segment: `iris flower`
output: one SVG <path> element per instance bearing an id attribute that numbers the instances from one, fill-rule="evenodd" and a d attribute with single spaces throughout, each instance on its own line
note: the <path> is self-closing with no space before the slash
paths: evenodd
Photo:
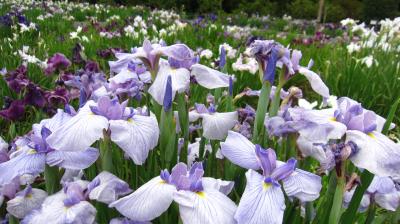
<path id="1" fill-rule="evenodd" d="M 34 176 L 44 171 L 45 165 L 62 167 L 68 169 L 78 170 L 87 168 L 97 160 L 99 153 L 96 148 L 86 147 L 79 150 L 71 150 L 68 147 L 65 151 L 56 150 L 49 145 L 48 138 L 54 131 L 72 119 L 69 114 L 59 110 L 57 114 L 52 118 L 43 120 L 38 124 L 33 124 L 33 133 L 27 136 L 17 150 L 10 154 L 10 160 L 0 163 L 0 185 L 8 184 L 15 178 L 20 176 L 29 174 Z"/>
<path id="2" fill-rule="evenodd" d="M 388 210 L 392 211 L 396 211 L 400 203 L 400 191 L 396 188 L 395 184 L 391 178 L 387 177 L 381 177 L 375 176 L 371 183 L 364 194 L 362 198 L 361 203 L 359 209 L 360 212 L 363 212 L 367 210 L 371 202 L 375 202 L 381 207 Z M 354 193 L 355 189 L 345 192 L 344 197 L 344 207 L 347 207 L 351 200 Z"/>
<path id="3" fill-rule="evenodd" d="M 236 132 L 229 131 L 228 136 L 225 142 L 221 143 L 221 151 L 223 155 L 233 163 L 244 168 L 249 169 L 246 173 L 247 184 L 234 217 L 238 224 L 245 223 L 251 223 L 255 224 L 262 223 L 282 223 L 285 206 L 285 199 L 283 189 L 288 197 L 297 197 L 302 202 L 312 201 L 318 198 L 322 186 L 320 177 L 311 173 L 296 168 L 296 160 L 293 158 L 289 159 L 286 163 L 276 160 L 276 153 L 271 149 L 264 150 L 258 145 L 252 144 L 247 138 Z M 256 171 L 262 169 L 262 174 Z"/>
<path id="4" fill-rule="evenodd" d="M 117 99 L 111 99 L 107 97 L 101 97 L 97 103 L 93 101 L 89 101 L 80 109 L 76 115 L 63 125 L 52 133 L 47 139 L 47 141 L 51 147 L 61 152 L 69 150 L 72 151 L 80 151 L 89 147 L 96 141 L 104 137 L 103 130 L 106 130 L 106 134 L 109 133 L 111 140 L 115 143 L 138 165 L 143 164 L 147 157 L 150 150 L 154 148 L 157 144 L 159 135 L 159 130 L 157 121 L 154 115 L 149 115 L 141 114 L 140 111 L 126 106 L 128 102 L 126 101 L 120 104 Z"/>
<path id="5" fill-rule="evenodd" d="M 232 112 L 216 112 L 215 106 L 211 105 L 208 109 L 204 104 L 195 104 L 195 110 L 189 111 L 189 121 L 192 122 L 196 121 L 201 118 L 202 120 L 203 136 L 209 139 L 216 140 L 222 140 L 226 136 L 228 131 L 234 127 L 237 122 L 238 118 L 238 114 L 236 111 Z"/>
<path id="6" fill-rule="evenodd" d="M 152 220 L 159 216 L 166 211 L 173 201 L 179 204 L 180 217 L 184 223 L 193 223 L 193 219 L 198 223 L 219 223 L 223 224 L 230 223 L 235 223 L 233 216 L 237 207 L 226 195 L 232 190 L 233 182 L 223 181 L 212 178 L 203 177 L 204 171 L 201 163 L 194 163 L 188 172 L 185 163 L 178 163 L 172 170 L 171 175 L 167 170 L 163 170 L 160 175 L 152 179 L 131 194 L 116 201 L 110 204 L 109 207 L 114 207 L 123 215 L 133 220 L 142 222 Z"/>

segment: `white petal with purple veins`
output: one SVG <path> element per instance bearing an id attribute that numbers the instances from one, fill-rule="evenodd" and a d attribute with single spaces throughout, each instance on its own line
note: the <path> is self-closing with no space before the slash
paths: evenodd
<path id="1" fill-rule="evenodd" d="M 350 159 L 357 167 L 365 169 L 379 176 L 390 176 L 396 178 L 400 177 L 400 144 L 395 143 L 387 137 L 379 132 L 374 131 L 368 135 L 362 132 L 358 131 L 346 131 L 346 142 L 352 141 L 357 144 L 358 151 L 351 156 Z"/>
<path id="2" fill-rule="evenodd" d="M 196 79 L 197 83 L 202 86 L 208 89 L 212 89 L 224 87 L 229 87 L 229 78 L 230 76 L 221 72 L 200 64 L 193 64 L 191 68 L 191 75 L 193 75 Z"/>
<path id="3" fill-rule="evenodd" d="M 246 179 L 247 181 L 245 190 L 239 203 L 238 209 L 235 214 L 235 219 L 238 224 L 246 223 L 259 224 L 266 224 L 264 223 L 275 224 L 282 223 L 283 219 L 283 215 L 285 207 L 285 202 L 284 195 L 280 187 L 276 187 L 272 185 L 264 184 L 264 177 L 260 174 L 253 170 L 248 170 L 246 173 Z"/>
<path id="4" fill-rule="evenodd" d="M 234 224 L 235 222 L 233 217 L 237 207 L 236 207 L 235 203 L 224 194 L 217 190 L 210 189 L 206 189 L 202 192 L 182 191 L 175 192 L 173 197 L 175 202 L 179 203 L 179 210 L 181 219 L 184 224 L 194 223 L 211 224 L 215 223 L 222 224 Z"/>
<path id="5" fill-rule="evenodd" d="M 20 219 L 24 218 L 28 213 L 35 209 L 38 209 L 47 196 L 46 192 L 40 189 L 37 189 L 33 188 L 31 192 L 27 195 L 19 195 L 12 199 L 7 202 L 7 211 L 12 215 Z"/>
<path id="6" fill-rule="evenodd" d="M 248 140 L 248 139 L 239 133 L 233 131 L 229 131 L 227 137 L 225 141 L 220 143 L 221 147 L 221 151 L 223 155 L 227 158 L 233 163 L 241 167 L 248 169 L 252 169 L 256 170 L 260 168 L 255 152 L 255 145 Z"/>
<path id="7" fill-rule="evenodd" d="M 322 187 L 321 181 L 321 177 L 311 173 L 298 169 L 296 169 L 289 177 L 282 180 L 284 190 L 288 196 L 292 196 L 297 198 L 303 202 L 312 201 L 318 198 Z"/>
<path id="8" fill-rule="evenodd" d="M 236 112 L 232 112 L 218 113 L 218 112 L 211 114 L 202 114 L 202 116 L 203 136 L 209 139 L 214 140 L 221 140 L 226 137 L 227 134 L 230 129 L 232 129 L 237 122 L 237 112 L 235 111 Z"/>
<path id="9" fill-rule="evenodd" d="M 79 151 L 84 150 L 88 148 L 96 141 L 103 137 L 103 129 L 108 129 L 109 124 L 107 118 L 97 115 L 93 114 L 90 110 L 89 105 L 95 105 L 93 101 L 88 101 L 84 107 L 80 109 L 80 111 L 66 123 L 56 130 L 46 139 L 48 144 L 53 148 L 57 150 L 75 151 Z"/>
<path id="10" fill-rule="evenodd" d="M 130 193 L 131 191 L 128 184 L 114 175 L 106 171 L 102 171 L 93 181 L 97 180 L 99 181 L 99 185 L 92 189 L 89 194 L 89 198 L 92 200 L 96 200 L 107 204 L 111 203 L 118 199 L 119 195 L 124 195 Z"/>
<path id="11" fill-rule="evenodd" d="M 71 169 L 78 170 L 85 169 L 92 165 L 97 159 L 99 155 L 99 150 L 91 147 L 81 151 L 66 151 L 56 150 L 51 152 L 47 154 L 46 159 L 47 164 L 51 166 L 58 166 L 67 169 Z"/>
<path id="12" fill-rule="evenodd" d="M 173 194 L 176 190 L 175 186 L 165 183 L 159 176 L 154 178 L 139 188 L 133 193 L 118 200 L 110 204 L 109 207 L 114 207 L 123 215 L 133 220 L 138 221 L 147 221 L 152 220 L 159 216 L 168 209 L 173 200 Z"/>
<path id="13" fill-rule="evenodd" d="M 15 177 L 27 174 L 36 175 L 44 171 L 45 165 L 45 153 L 33 153 L 31 154 L 22 154 L 6 162 L 0 164 L 0 185 L 9 184 Z"/>
<path id="14" fill-rule="evenodd" d="M 157 121 L 154 116 L 147 116 L 135 115 L 127 121 L 121 120 L 110 120 L 111 140 L 115 143 L 131 157 L 135 164 L 139 165 L 143 164 L 147 157 L 150 150 L 156 146 L 158 142 L 159 133 L 159 129 Z"/>
<path id="15" fill-rule="evenodd" d="M 396 191 L 391 192 L 393 193 L 381 194 L 379 193 L 375 194 L 374 199 L 379 206 L 387 210 L 394 211 L 397 209 L 400 203 L 400 192 Z"/>

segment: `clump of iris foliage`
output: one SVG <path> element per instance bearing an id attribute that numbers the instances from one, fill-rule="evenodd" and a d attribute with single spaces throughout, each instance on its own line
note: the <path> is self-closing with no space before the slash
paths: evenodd
<path id="1" fill-rule="evenodd" d="M 252 17 L 207 15 L 192 19 L 172 11 L 158 10 L 141 7 L 120 7 L 79 3 L 30 1 L 5 1 L 0 3 L 1 54 L 0 143 L 0 216 L 2 221 L 12 223 L 279 223 L 399 223 L 400 146 L 397 129 L 400 80 L 400 19 L 376 21 L 371 27 L 348 18 L 339 24 L 317 24 L 312 21 L 257 16 Z"/>

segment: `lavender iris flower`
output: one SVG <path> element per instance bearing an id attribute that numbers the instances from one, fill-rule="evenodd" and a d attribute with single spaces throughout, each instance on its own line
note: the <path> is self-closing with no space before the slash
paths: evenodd
<path id="1" fill-rule="evenodd" d="M 147 157 L 150 150 L 154 148 L 157 144 L 159 135 L 159 130 L 157 121 L 154 115 L 147 116 L 132 108 L 126 107 L 127 101 L 120 104 L 117 99 L 111 99 L 107 97 L 101 97 L 97 103 L 93 101 L 89 101 L 79 110 L 77 114 L 62 126 L 56 130 L 48 137 L 47 141 L 52 148 L 62 151 L 70 150 L 75 151 L 79 151 L 89 147 L 96 141 L 104 137 L 103 130 L 109 130 L 111 140 L 115 143 L 137 164 L 143 164 Z"/>
<path id="2" fill-rule="evenodd" d="M 52 223 L 56 224 L 75 223 L 84 223 L 91 224 L 95 223 L 96 210 L 86 199 L 84 192 L 87 188 L 88 182 L 79 180 L 66 185 L 63 190 L 53 195 L 47 197 L 42 204 L 41 208 L 37 210 L 34 210 L 22 220 L 21 224 L 33 224 Z"/>
<path id="3" fill-rule="evenodd" d="M 109 204 L 117 200 L 119 196 L 125 195 L 133 191 L 130 189 L 128 184 L 114 175 L 106 171 L 103 171 L 94 178 L 92 182 L 89 183 L 88 187 L 89 195 L 89 199 L 99 201 L 104 203 Z"/>
<path id="4" fill-rule="evenodd" d="M 281 188 L 281 182 L 287 196 L 299 198 L 302 202 L 312 201 L 318 198 L 322 186 L 320 177 L 311 173 L 296 168 L 296 160 L 292 158 L 285 163 L 277 160 L 275 152 L 271 149 L 264 150 L 260 146 L 252 144 L 247 138 L 236 132 L 229 131 L 226 141 L 221 143 L 221 153 L 233 163 L 247 169 L 249 169 L 246 174 L 247 182 L 246 187 L 241 199 L 237 210 L 235 214 L 235 219 L 239 224 L 244 223 L 282 223 L 283 215 L 285 207 L 285 201 L 284 194 Z M 262 174 L 255 171 L 262 169 Z"/>
<path id="5" fill-rule="evenodd" d="M 69 149 L 64 151 L 56 150 L 49 145 L 48 140 L 49 135 L 54 131 L 66 123 L 71 120 L 71 116 L 60 109 L 55 116 L 50 119 L 43 120 L 38 124 L 33 124 L 33 133 L 27 136 L 26 140 L 19 147 L 19 149 L 12 153 L 9 160 L 0 164 L 0 185 L 8 184 L 13 181 L 14 178 L 25 175 L 32 175 L 34 176 L 44 171 L 45 165 L 46 163 L 51 166 L 57 166 L 68 169 L 78 170 L 87 168 L 97 160 L 99 153 L 97 149 L 88 147 L 78 150 L 72 151 Z"/>
<path id="6" fill-rule="evenodd" d="M 287 112 L 288 118 L 284 121 L 285 125 L 294 129 L 300 134 L 297 143 L 304 156 L 312 156 L 323 163 L 329 163 L 332 158 L 327 157 L 327 152 L 322 146 L 332 139 L 341 139 L 344 135 L 346 138 L 345 144 L 351 142 L 356 145 L 358 150 L 348 157 L 357 167 L 366 169 L 378 176 L 390 176 L 394 178 L 399 178 L 398 170 L 400 169 L 400 146 L 381 133 L 385 119 L 371 111 L 365 109 L 357 102 L 348 98 L 344 97 L 339 99 L 337 108 L 318 110 L 312 110 L 300 108 L 289 108 Z"/>
<path id="7" fill-rule="evenodd" d="M 194 163 L 188 172 L 186 164 L 179 163 L 173 168 L 171 173 L 164 169 L 159 176 L 152 179 L 131 194 L 116 201 L 110 204 L 110 207 L 115 207 L 120 213 L 129 218 L 136 221 L 149 221 L 159 216 L 166 211 L 173 201 L 179 204 L 180 217 L 184 223 L 193 223 L 194 216 L 197 223 L 220 223 L 224 224 L 229 223 L 235 223 L 233 216 L 237 206 L 225 195 L 231 191 L 233 184 L 229 182 L 203 177 L 204 171 L 201 163 Z"/>
<path id="8" fill-rule="evenodd" d="M 379 206 L 383 208 L 391 211 L 395 211 L 399 207 L 400 201 L 400 190 L 396 189 L 395 184 L 391 178 L 387 177 L 381 177 L 375 176 L 368 188 L 363 196 L 359 209 L 360 212 L 363 212 L 367 210 L 371 202 L 376 202 Z M 355 190 L 355 188 L 345 192 L 344 197 L 343 206 L 347 207 L 351 200 Z"/>
<path id="9" fill-rule="evenodd" d="M 292 76 L 297 73 L 304 75 L 310 83 L 313 90 L 317 93 L 327 99 L 330 96 L 328 87 L 324 83 L 318 74 L 310 70 L 312 64 L 312 60 L 307 67 L 300 66 L 299 63 L 302 56 L 301 52 L 297 50 L 292 50 L 292 54 L 290 56 L 291 50 L 284 47 L 280 44 L 272 40 L 254 40 L 250 45 L 250 54 L 257 59 L 258 63 L 261 63 L 264 73 L 264 80 L 269 81 L 272 85 L 275 79 L 276 67 L 285 68 L 285 78 L 288 79 Z"/>
<path id="10" fill-rule="evenodd" d="M 202 120 L 203 136 L 209 139 L 218 140 L 222 140 L 227 134 L 228 130 L 232 129 L 236 124 L 238 119 L 238 115 L 237 111 L 231 112 L 225 112 L 223 113 L 217 112 L 213 104 L 208 108 L 203 104 L 195 104 L 195 109 L 189 112 L 189 121 L 194 122 L 201 118 Z"/>

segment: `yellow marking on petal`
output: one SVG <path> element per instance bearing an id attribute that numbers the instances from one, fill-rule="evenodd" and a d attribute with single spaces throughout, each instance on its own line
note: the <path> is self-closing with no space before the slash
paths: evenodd
<path id="1" fill-rule="evenodd" d="M 173 68 L 171 68 L 171 72 L 174 74 L 176 74 L 177 69 Z"/>
<path id="2" fill-rule="evenodd" d="M 374 139 L 376 139 L 376 136 L 371 132 L 367 134 L 368 136 Z"/>
<path id="3" fill-rule="evenodd" d="M 200 192 L 196 192 L 197 195 L 201 198 L 205 198 L 205 193 L 201 191 Z"/>
<path id="4" fill-rule="evenodd" d="M 332 117 L 328 119 L 331 121 L 337 121 L 335 117 Z"/>
<path id="5" fill-rule="evenodd" d="M 130 117 L 127 121 L 130 123 L 134 123 L 134 120 L 131 118 Z"/>
<path id="6" fill-rule="evenodd" d="M 30 149 L 27 153 L 28 154 L 34 154 L 38 152 L 34 149 Z"/>
<path id="7" fill-rule="evenodd" d="M 33 197 L 32 194 L 27 194 L 25 197 L 25 198 L 30 199 Z"/>
<path id="8" fill-rule="evenodd" d="M 269 189 L 272 185 L 272 184 L 267 183 L 263 182 L 263 190 L 265 190 Z"/>
<path id="9" fill-rule="evenodd" d="M 158 183 L 161 184 L 166 184 L 166 181 L 162 180 Z"/>

